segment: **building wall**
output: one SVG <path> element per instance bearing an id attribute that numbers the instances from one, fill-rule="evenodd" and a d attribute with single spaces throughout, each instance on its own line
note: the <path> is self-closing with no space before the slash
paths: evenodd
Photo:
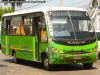
<path id="1" fill-rule="evenodd" d="M 99 17 L 97 13 L 96 16 L 96 22 L 95 23 L 97 31 L 99 28 L 100 30 L 99 25 Z"/>
<path id="2" fill-rule="evenodd" d="M 96 14 L 94 18 L 92 18 L 93 23 L 96 30 L 100 30 L 100 14 Z"/>
<path id="3" fill-rule="evenodd" d="M 97 14 L 97 20 L 96 18 L 97 22 L 97 29 L 99 29 L 100 31 L 100 14 Z"/>
<path id="4" fill-rule="evenodd" d="M 91 15 L 90 16 L 93 21 L 93 22 L 95 29 L 99 29 L 100 31 L 100 14 L 98 14 L 98 8 L 97 8 L 100 4 L 100 0 L 90 0 L 89 8 L 91 8 L 88 10 L 92 10 L 88 12 L 90 13 L 94 13 Z M 96 8 L 97 9 L 95 9 L 95 8 Z M 93 9 L 94 9 L 94 10 L 93 10 Z M 95 12 L 94 11 L 95 10 Z"/>

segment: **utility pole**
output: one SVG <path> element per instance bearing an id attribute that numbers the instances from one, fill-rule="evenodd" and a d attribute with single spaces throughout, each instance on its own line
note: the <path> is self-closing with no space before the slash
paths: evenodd
<path id="1" fill-rule="evenodd" d="M 63 0 L 60 0 L 60 5 L 62 8 L 63 4 Z"/>

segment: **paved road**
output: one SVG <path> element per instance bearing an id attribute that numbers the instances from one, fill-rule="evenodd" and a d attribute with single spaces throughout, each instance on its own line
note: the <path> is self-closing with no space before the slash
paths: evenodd
<path id="1" fill-rule="evenodd" d="M 69 65 L 63 66 L 65 65 L 59 66 L 55 66 L 53 71 L 46 71 L 42 69 L 42 64 L 33 62 L 26 61 L 24 64 L 17 64 L 13 63 L 12 57 L 6 56 L 1 53 L 1 50 L 0 52 L 0 75 L 100 75 L 100 60 L 99 60 L 95 63 L 94 64 L 93 68 L 89 70 L 85 70 L 81 64 L 73 65 Z"/>

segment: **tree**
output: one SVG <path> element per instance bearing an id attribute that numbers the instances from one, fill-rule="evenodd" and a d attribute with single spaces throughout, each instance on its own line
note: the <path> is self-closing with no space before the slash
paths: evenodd
<path id="1" fill-rule="evenodd" d="M 15 3 L 17 7 L 18 6 L 21 7 L 23 3 L 27 3 L 25 2 L 30 3 L 45 3 L 47 1 L 45 0 L 2 0 L 2 1 L 6 6 L 9 2 L 14 9 L 12 10 L 15 11 Z"/>
<path id="2" fill-rule="evenodd" d="M 13 9 L 13 7 L 10 7 L 6 8 L 0 8 L 0 22 L 2 17 L 3 14 L 13 12 L 14 7 Z"/>
<path id="3" fill-rule="evenodd" d="M 15 3 L 16 5 L 21 7 L 22 3 L 26 0 L 2 0 L 2 1 L 6 6 L 9 2 L 14 9 L 13 10 L 14 13 L 15 9 Z"/>

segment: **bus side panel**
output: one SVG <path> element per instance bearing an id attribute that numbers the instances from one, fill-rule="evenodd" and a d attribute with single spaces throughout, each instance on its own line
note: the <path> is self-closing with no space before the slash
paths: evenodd
<path id="1" fill-rule="evenodd" d="M 31 36 L 10 36 L 10 50 L 15 50 L 16 52 L 17 58 L 19 58 L 27 60 L 34 60 L 35 56 L 34 58 L 35 54 L 35 43 L 34 45 L 35 41 L 35 37 Z"/>
<path id="2" fill-rule="evenodd" d="M 47 54 L 48 50 L 48 43 L 46 42 L 40 42 L 39 53 L 39 57 L 41 60 L 41 56 L 42 52 L 46 52 Z"/>
<path id="3" fill-rule="evenodd" d="M 2 53 L 6 55 L 10 54 L 9 53 L 9 48 L 8 44 L 9 46 L 8 42 L 9 40 L 8 36 L 2 36 L 1 40 L 2 39 L 1 43 L 2 42 L 1 46 L 2 48 Z"/>
<path id="4" fill-rule="evenodd" d="M 0 23 L 0 50 L 1 48 L 1 21 Z"/>
<path id="5" fill-rule="evenodd" d="M 0 50 L 1 48 L 1 31 L 0 33 Z"/>

